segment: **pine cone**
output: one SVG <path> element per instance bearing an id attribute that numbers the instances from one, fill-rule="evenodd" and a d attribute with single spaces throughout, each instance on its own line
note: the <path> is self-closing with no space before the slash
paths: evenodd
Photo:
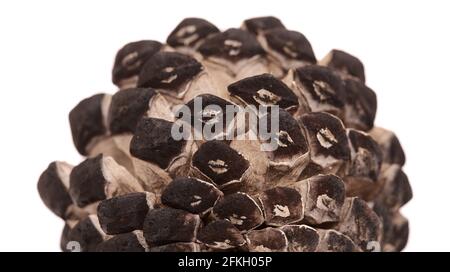
<path id="1" fill-rule="evenodd" d="M 287 30 L 279 20 L 273 17 L 247 19 L 240 28 L 223 31 L 203 19 L 189 18 L 182 21 L 169 36 L 166 44 L 148 40 L 129 43 L 117 52 L 111 79 L 120 89 L 114 94 L 97 94 L 81 101 L 69 114 L 74 145 L 87 159 L 75 167 L 60 161 L 52 162 L 39 178 L 38 187 L 41 198 L 47 207 L 66 222 L 61 239 L 61 250 L 69 250 L 69 242 L 78 242 L 82 251 L 278 251 L 301 252 L 328 251 L 401 251 L 408 240 L 408 222 L 398 210 L 413 197 L 406 174 L 402 170 L 405 158 L 400 142 L 392 132 L 374 126 L 377 103 L 376 95 L 365 83 L 364 67 L 360 60 L 344 51 L 332 50 L 323 60 L 317 61 L 309 41 L 299 32 Z M 265 115 L 255 111 L 258 121 L 266 117 L 271 121 L 276 108 L 278 129 L 271 139 L 256 137 L 247 113 L 240 111 L 230 114 L 227 109 L 230 105 L 238 109 L 267 109 Z M 200 132 L 219 124 L 226 128 L 220 133 L 208 137 Z M 183 136 L 201 135 L 199 137 L 174 137 L 174 128 L 181 129 Z M 182 116 L 187 110 L 193 114 L 187 119 Z M 240 118 L 246 122 L 226 122 Z M 200 98 L 203 106 L 195 108 Z"/>

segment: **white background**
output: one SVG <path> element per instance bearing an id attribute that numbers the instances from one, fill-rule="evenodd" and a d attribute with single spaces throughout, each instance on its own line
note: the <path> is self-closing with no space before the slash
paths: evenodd
<path id="1" fill-rule="evenodd" d="M 75 164 L 82 161 L 72 144 L 67 114 L 78 101 L 97 92 L 114 92 L 115 88 L 109 79 L 115 52 L 127 42 L 143 39 L 154 39 L 162 41 L 181 19 L 188 16 L 204 17 L 221 28 L 237 27 L 245 18 L 264 15 L 274 15 L 280 18 L 288 28 L 302 32 L 312 44 L 318 58 L 322 57 L 332 48 L 343 49 L 361 58 L 366 66 L 367 84 L 377 92 L 379 102 L 377 124 L 393 130 L 397 133 L 407 154 L 406 171 L 413 187 L 414 199 L 402 209 L 410 221 L 410 239 L 406 250 L 411 251 L 450 251 L 449 218 L 450 181 L 449 176 L 449 145 L 450 71 L 449 8 L 448 1 L 296 1 L 226 0 L 204 1 L 61 1 L 0 1 L 0 125 L 1 129 L 0 170 L 0 251 L 57 251 L 63 223 L 42 204 L 37 193 L 36 185 L 38 177 L 51 161 L 58 159 Z"/>

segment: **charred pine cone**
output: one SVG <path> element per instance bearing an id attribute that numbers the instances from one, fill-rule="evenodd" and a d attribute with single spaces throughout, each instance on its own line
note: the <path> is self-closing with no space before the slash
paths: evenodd
<path id="1" fill-rule="evenodd" d="M 401 251 L 406 244 L 408 237 L 408 220 L 401 215 L 400 208 L 412 198 L 412 191 L 402 167 L 405 162 L 405 154 L 395 133 L 374 126 L 377 103 L 376 95 L 365 83 L 364 66 L 358 58 L 339 50 L 332 50 L 324 59 L 317 61 L 311 45 L 303 34 L 289 30 L 275 17 L 261 17 L 245 20 L 240 29 L 234 28 L 222 32 L 210 22 L 196 18 L 184 19 L 170 34 L 165 44 L 149 40 L 129 43 L 118 51 L 114 64 L 111 81 L 120 89 L 114 94 L 97 94 L 83 100 L 70 112 L 69 119 L 75 148 L 87 159 L 76 166 L 60 161 L 52 162 L 39 178 L 38 191 L 46 207 L 66 222 L 61 239 L 61 247 L 65 252 L 70 241 L 78 242 L 82 251 L 146 251 L 150 252 L 187 251 L 278 251 L 301 252 L 330 251 Z M 226 109 L 230 106 L 238 108 L 279 107 L 279 130 L 275 135 L 275 149 L 267 149 L 268 139 L 236 139 L 240 135 L 250 135 L 248 124 L 227 123 L 226 118 L 235 119 L 240 113 L 229 114 Z M 193 111 L 192 118 L 183 121 L 189 135 L 203 129 L 223 123 L 226 128 L 222 134 L 233 138 L 176 138 L 173 133 L 183 108 Z M 195 109 L 195 100 L 202 98 L 202 107 Z"/>

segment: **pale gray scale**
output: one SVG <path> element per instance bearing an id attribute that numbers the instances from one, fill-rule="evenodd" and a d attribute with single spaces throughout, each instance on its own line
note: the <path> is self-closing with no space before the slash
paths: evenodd
<path id="1" fill-rule="evenodd" d="M 292 139 L 289 134 L 285 131 L 280 131 L 276 133 L 277 137 L 276 138 L 277 144 L 282 147 L 286 147 L 290 144 L 292 144 L 294 143 Z"/>
<path id="2" fill-rule="evenodd" d="M 202 118 L 202 122 L 205 123 L 211 124 L 216 123 L 219 121 L 218 118 L 222 111 L 220 110 L 208 109 L 204 109 L 201 113 Z"/>
<path id="3" fill-rule="evenodd" d="M 317 138 L 321 146 L 328 149 L 338 142 L 334 135 L 332 133 L 328 128 L 323 128 L 319 130 L 319 131 L 316 135 Z"/>
<path id="4" fill-rule="evenodd" d="M 222 174 L 228 171 L 228 165 L 223 161 L 219 159 L 215 160 L 210 160 L 208 163 L 209 168 L 213 171 L 218 174 Z"/>
<path id="5" fill-rule="evenodd" d="M 256 101 L 260 104 L 263 105 L 267 106 L 270 105 L 274 105 L 278 103 L 281 99 L 281 97 L 265 89 L 261 89 L 257 91 L 257 95 L 254 95 L 253 98 Z"/>
<path id="6" fill-rule="evenodd" d="M 141 61 L 134 61 L 136 60 L 138 56 L 138 52 L 136 51 L 125 56 L 122 61 L 122 65 L 127 68 L 125 69 L 131 70 L 136 68 L 140 66 L 141 65 Z"/>
<path id="7" fill-rule="evenodd" d="M 335 94 L 335 92 L 327 82 L 317 80 L 313 82 L 313 90 L 315 93 L 320 99 L 320 101 L 324 101 L 325 100 L 330 96 L 334 94 Z"/>
<path id="8" fill-rule="evenodd" d="M 200 196 L 196 195 L 193 196 L 194 200 L 194 201 L 189 204 L 193 207 L 200 205 L 202 201 L 202 198 Z"/>
<path id="9" fill-rule="evenodd" d="M 176 36 L 180 38 L 180 40 L 184 45 L 188 45 L 197 40 L 199 37 L 198 33 L 194 33 L 197 29 L 195 25 L 189 25 L 180 29 L 176 34 Z"/>
<path id="10" fill-rule="evenodd" d="M 169 84 L 175 80 L 176 80 L 178 76 L 175 74 L 176 75 L 172 75 L 166 79 L 161 80 L 162 83 L 166 83 Z"/>
<path id="11" fill-rule="evenodd" d="M 230 48 L 229 52 L 228 52 L 230 56 L 237 56 L 240 52 L 242 44 L 242 42 L 235 40 L 225 40 L 224 43 L 225 46 Z"/>
<path id="12" fill-rule="evenodd" d="M 274 208 L 273 212 L 275 216 L 281 217 L 285 218 L 290 216 L 290 211 L 288 206 L 287 206 L 276 204 L 275 206 L 274 204 Z"/>
<path id="13" fill-rule="evenodd" d="M 336 204 L 335 200 L 331 198 L 327 195 L 326 194 L 322 194 L 317 197 L 317 201 L 316 205 L 319 209 L 327 211 L 332 211 L 336 209 Z"/>
<path id="14" fill-rule="evenodd" d="M 297 58 L 298 57 L 298 53 L 293 50 L 292 51 L 293 44 L 292 42 L 288 42 L 284 47 L 283 45 L 283 51 L 289 56 L 293 58 Z"/>

